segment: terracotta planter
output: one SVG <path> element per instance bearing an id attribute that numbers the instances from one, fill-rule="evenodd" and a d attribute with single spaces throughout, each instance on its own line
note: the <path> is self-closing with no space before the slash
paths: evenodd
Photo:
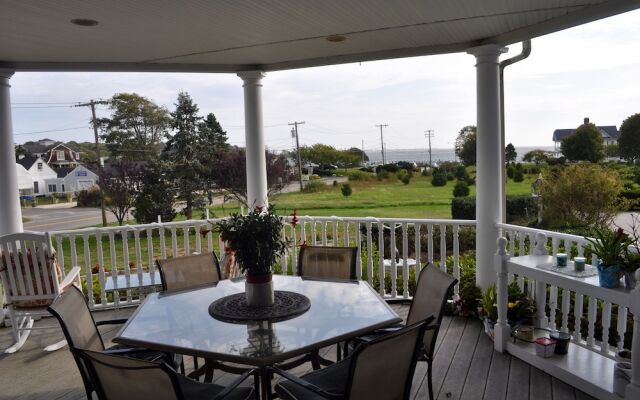
<path id="1" fill-rule="evenodd" d="M 247 304 L 252 307 L 265 307 L 272 306 L 274 302 L 274 291 L 273 287 L 272 274 L 262 275 L 255 276 L 251 275 L 247 275 L 245 283 L 245 288 Z"/>

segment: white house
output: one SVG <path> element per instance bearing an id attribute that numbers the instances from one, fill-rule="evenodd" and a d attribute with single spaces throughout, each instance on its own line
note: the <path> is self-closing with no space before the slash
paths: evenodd
<path id="1" fill-rule="evenodd" d="M 16 164 L 17 171 L 17 175 L 18 187 L 20 195 L 27 195 L 32 194 L 33 186 L 33 180 L 31 176 L 27 170 L 20 164 Z"/>
<path id="2" fill-rule="evenodd" d="M 46 186 L 45 181 L 49 179 L 54 179 L 58 177 L 57 172 L 48 165 L 44 159 L 30 155 L 26 155 L 24 156 L 19 156 L 16 162 L 26 170 L 29 174 L 31 176 L 32 182 L 33 195 L 41 196 L 49 193 Z"/>
<path id="3" fill-rule="evenodd" d="M 54 170 L 57 174 L 55 178 L 46 179 L 45 183 L 46 187 L 47 193 L 73 193 L 93 187 L 98 184 L 98 175 L 93 172 L 83 165 L 79 165 L 74 168 L 57 168 Z"/>

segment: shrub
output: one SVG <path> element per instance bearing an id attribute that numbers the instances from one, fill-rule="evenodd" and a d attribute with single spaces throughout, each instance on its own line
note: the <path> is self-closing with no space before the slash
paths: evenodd
<path id="1" fill-rule="evenodd" d="M 524 180 L 524 174 L 522 170 L 523 169 L 517 169 L 514 174 L 514 176 L 513 178 L 514 182 L 523 182 Z"/>
<path id="2" fill-rule="evenodd" d="M 458 181 L 455 185 L 453 191 L 454 198 L 455 197 L 464 197 L 468 196 L 470 191 L 468 185 L 463 181 Z"/>
<path id="3" fill-rule="evenodd" d="M 375 177 L 372 173 L 360 170 L 361 171 L 350 171 L 348 174 L 348 180 L 351 181 L 365 181 L 370 180 L 375 178 Z"/>
<path id="4" fill-rule="evenodd" d="M 536 198 L 529 196 L 507 196 L 506 213 L 507 221 L 510 221 L 524 219 L 530 219 L 531 216 L 535 215 L 537 209 Z M 476 218 L 475 207 L 475 197 L 460 197 L 452 199 L 451 205 L 452 219 L 468 219 L 472 220 Z"/>
<path id="5" fill-rule="evenodd" d="M 341 191 L 344 197 L 347 197 L 351 195 L 352 193 L 352 188 L 350 184 L 348 183 L 344 183 L 341 188 Z"/>
<path id="6" fill-rule="evenodd" d="M 335 170 L 329 169 L 316 169 L 315 168 L 314 173 L 321 177 L 330 177 L 335 175 Z"/>
<path id="7" fill-rule="evenodd" d="M 397 172 L 400 168 L 396 164 L 392 163 L 391 164 L 387 164 L 381 165 L 376 167 L 376 173 L 378 173 L 384 170 L 393 173 Z"/>
<path id="8" fill-rule="evenodd" d="M 319 180 L 312 180 L 314 181 L 309 181 L 304 187 L 302 191 L 306 193 L 313 193 L 321 191 L 326 190 L 327 186 L 325 183 Z"/>
<path id="9" fill-rule="evenodd" d="M 441 186 L 445 186 L 447 183 L 447 179 L 446 175 L 440 172 L 434 174 L 431 182 L 433 186 L 437 187 Z"/>
<path id="10" fill-rule="evenodd" d="M 622 183 L 617 172 L 592 164 L 576 164 L 553 171 L 546 171 L 544 178 L 540 187 L 540 194 L 543 204 L 543 221 L 550 227 L 574 227 L 585 226 L 590 227 L 603 226 L 615 216 L 618 211 L 626 207 L 626 202 L 619 197 L 622 190 Z"/>
<path id="11" fill-rule="evenodd" d="M 409 184 L 411 179 L 411 175 L 407 174 L 401 179 L 401 181 L 404 185 L 408 185 Z"/>
<path id="12" fill-rule="evenodd" d="M 77 203 L 78 207 L 100 207 L 100 191 L 96 188 L 92 188 L 87 190 L 81 190 L 78 194 L 77 199 Z"/>
<path id="13" fill-rule="evenodd" d="M 336 180 L 334 180 L 332 184 L 333 187 L 337 187 L 338 185 L 338 181 Z"/>
<path id="14" fill-rule="evenodd" d="M 475 178 L 474 178 L 470 176 L 468 176 L 465 181 L 465 183 L 469 186 L 471 186 L 475 184 Z"/>
<path id="15" fill-rule="evenodd" d="M 390 172 L 384 169 L 380 169 L 382 170 L 377 171 L 376 176 L 378 180 L 382 180 L 389 179 L 390 175 Z"/>
<path id="16" fill-rule="evenodd" d="M 453 181 L 455 178 L 454 174 L 452 173 L 447 173 L 446 175 L 446 179 L 449 181 Z"/>
<path id="17" fill-rule="evenodd" d="M 465 180 L 469 175 L 466 169 L 467 168 L 462 165 L 460 165 L 456 167 L 454 174 L 457 180 Z"/>
<path id="18" fill-rule="evenodd" d="M 507 176 L 509 179 L 513 179 L 516 170 L 514 166 L 513 165 L 509 165 L 506 169 Z"/>
<path id="19" fill-rule="evenodd" d="M 359 171 L 371 173 L 375 172 L 373 167 L 369 166 L 367 167 L 363 167 L 359 168 Z"/>
<path id="20" fill-rule="evenodd" d="M 398 180 L 402 181 L 405 176 L 408 176 L 408 174 L 407 170 L 403 169 L 397 171 L 395 175 Z"/>
<path id="21" fill-rule="evenodd" d="M 422 171 L 421 175 L 427 177 L 432 175 L 432 172 L 430 168 L 425 167 Z"/>

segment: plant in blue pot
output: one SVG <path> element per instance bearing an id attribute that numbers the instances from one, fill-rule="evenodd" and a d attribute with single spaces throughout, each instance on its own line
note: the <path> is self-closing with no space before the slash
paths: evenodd
<path id="1" fill-rule="evenodd" d="M 598 260 L 597 268 L 599 275 L 599 282 L 601 287 L 611 288 L 615 288 L 619 286 L 621 274 L 621 265 L 623 262 L 623 255 L 630 242 L 629 238 L 621 228 L 616 231 L 604 228 L 605 229 L 596 228 L 594 232 L 594 238 L 584 238 L 590 243 L 592 252 L 597 256 Z"/>

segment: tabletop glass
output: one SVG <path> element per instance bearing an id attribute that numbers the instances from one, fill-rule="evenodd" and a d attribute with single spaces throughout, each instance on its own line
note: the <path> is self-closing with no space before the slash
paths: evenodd
<path id="1" fill-rule="evenodd" d="M 298 277 L 274 275 L 274 289 L 291 291 L 305 294 L 311 301 L 311 308 L 300 316 L 284 321 L 271 323 L 266 321 L 238 324 L 219 321 L 209 315 L 208 308 L 211 302 L 228 295 L 244 291 L 244 280 L 223 280 L 216 285 L 183 292 L 151 294 L 116 336 L 113 342 L 217 359 L 258 366 L 270 365 L 303 353 L 357 336 L 369 331 L 397 323 L 402 320 L 365 281 L 348 282 L 309 280 Z"/>

